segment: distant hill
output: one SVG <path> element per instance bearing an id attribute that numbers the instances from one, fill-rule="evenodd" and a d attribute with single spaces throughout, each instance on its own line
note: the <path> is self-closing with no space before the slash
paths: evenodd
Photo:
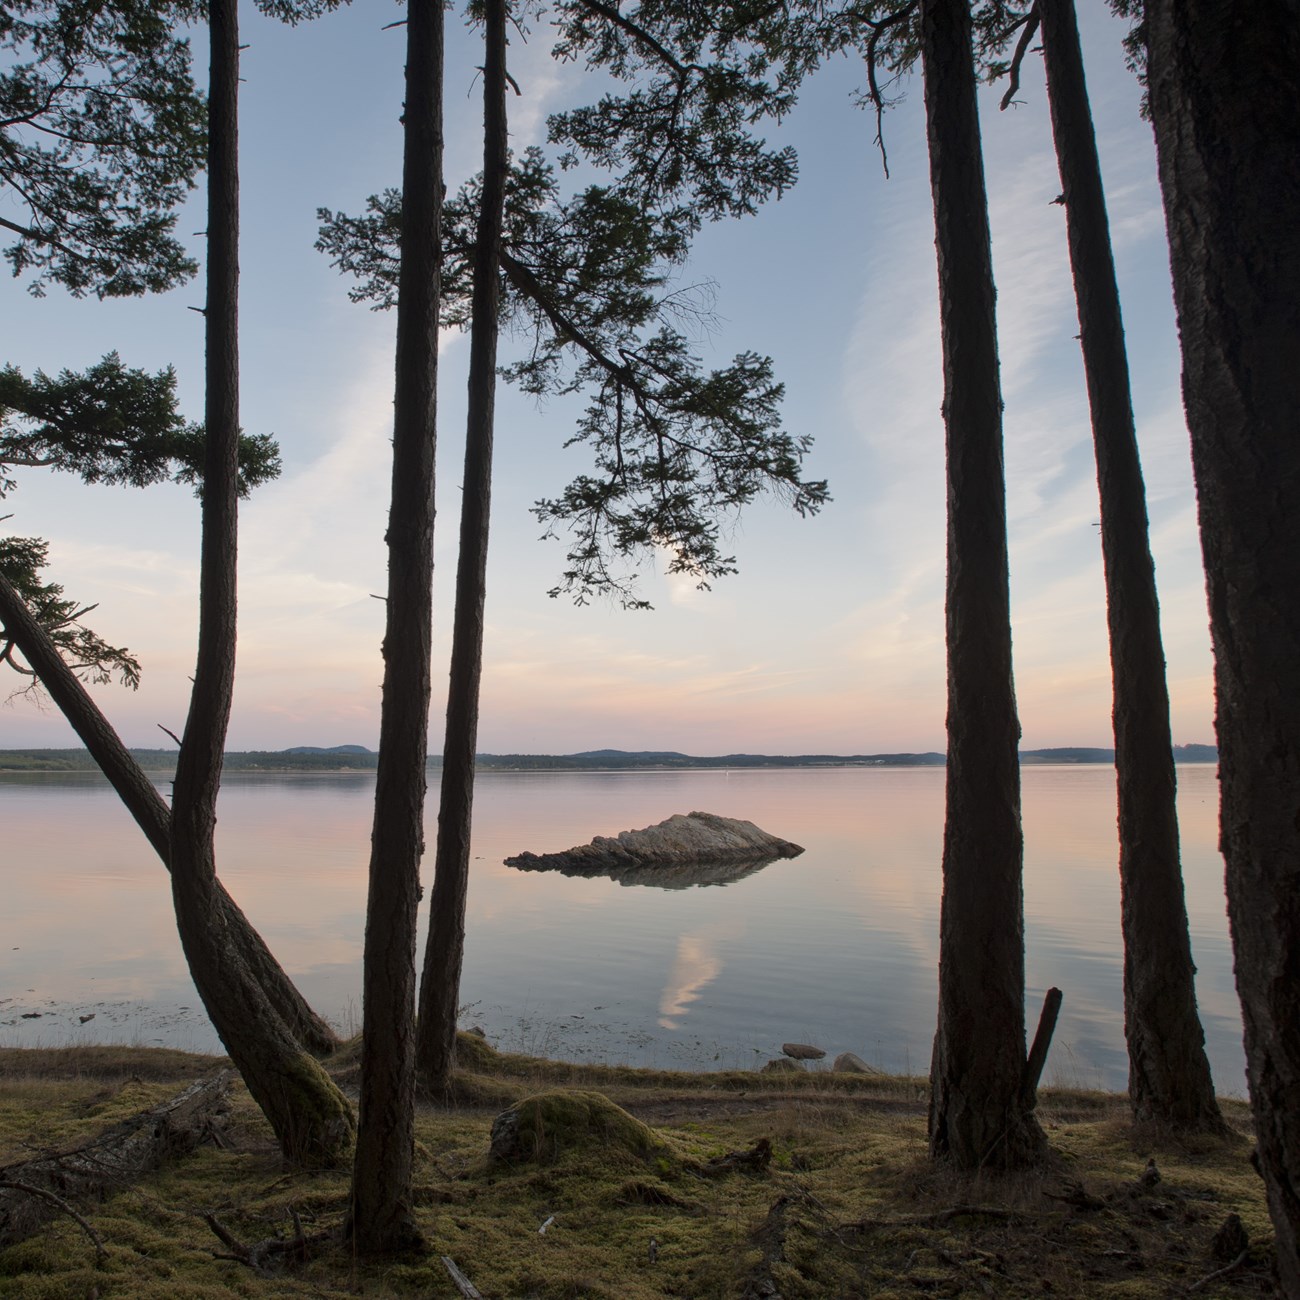
<path id="1" fill-rule="evenodd" d="M 731 769 L 742 768 L 895 766 L 942 766 L 946 756 L 935 752 L 864 755 L 768 755 L 739 753 L 716 756 L 695 756 L 673 751 L 626 751 L 605 749 L 566 755 L 483 754 L 476 755 L 476 766 L 481 770 L 523 770 Z M 431 757 L 431 765 L 441 766 L 441 758 Z"/>
<path id="2" fill-rule="evenodd" d="M 917 753 L 768 755 L 739 753 L 716 756 L 694 756 L 675 751 L 629 751 L 602 749 L 566 755 L 524 754 L 478 754 L 475 762 L 479 770 L 530 771 L 743 769 L 750 768 L 937 767 L 945 764 L 945 754 L 933 751 Z M 298 746 L 278 751 L 230 751 L 224 757 L 227 772 L 368 771 L 377 768 L 377 754 L 360 745 L 347 744 L 332 747 Z M 98 770 L 85 749 L 0 750 L 0 772 L 73 772 Z M 1114 750 L 1096 747 L 1063 747 L 1023 751 L 1019 757 L 1024 766 L 1052 764 L 1114 764 Z M 175 749 L 132 749 L 131 753 L 146 772 L 169 773 L 175 771 Z M 1179 763 L 1214 763 L 1218 758 L 1214 745 L 1191 744 L 1174 747 L 1174 757 Z M 442 766 L 441 756 L 430 755 L 427 764 L 435 770 Z"/>
<path id="3" fill-rule="evenodd" d="M 345 744 L 324 748 L 316 746 L 299 746 L 291 747 L 280 752 L 287 754 L 336 754 L 340 753 L 353 754 L 368 754 L 372 752 L 366 746 Z"/>

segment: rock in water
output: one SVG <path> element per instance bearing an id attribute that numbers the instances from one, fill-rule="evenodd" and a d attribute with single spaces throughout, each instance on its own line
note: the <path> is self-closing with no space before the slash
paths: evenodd
<path id="1" fill-rule="evenodd" d="M 608 875 L 625 883 L 661 883 L 671 887 L 691 884 L 724 883 L 779 858 L 792 858 L 804 852 L 802 847 L 766 833 L 751 822 L 694 811 L 687 815 L 678 814 L 652 827 L 620 833 L 617 837 L 596 836 L 591 842 L 563 852 L 539 855 L 527 851 L 505 860 L 506 865 L 527 870 L 558 870 L 566 874 L 589 876 Z"/>
<path id="2" fill-rule="evenodd" d="M 785 1056 L 797 1060 L 819 1060 L 825 1057 L 826 1053 L 824 1049 L 809 1044 L 788 1042 L 783 1044 L 782 1051 Z"/>

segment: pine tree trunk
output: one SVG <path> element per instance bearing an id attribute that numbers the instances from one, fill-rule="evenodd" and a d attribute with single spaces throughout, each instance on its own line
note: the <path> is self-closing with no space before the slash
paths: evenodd
<path id="1" fill-rule="evenodd" d="M 1096 454 L 1114 698 L 1113 713 L 1118 783 L 1125 1015 L 1129 1062 L 1129 1096 L 1134 1117 L 1182 1131 L 1226 1131 L 1215 1098 L 1196 1002 L 1189 932 L 1181 870 L 1169 702 L 1143 482 L 1135 430 L 1122 317 L 1109 236 L 1107 212 L 1087 92 L 1073 0 L 1039 0 L 1051 117 L 1062 184 Z"/>
<path id="2" fill-rule="evenodd" d="M 402 226 L 398 304 L 392 492 L 388 531 L 389 566 L 384 647 L 385 664 L 363 972 L 363 1036 L 359 1127 L 348 1227 L 356 1250 L 367 1255 L 406 1249 L 421 1241 L 412 1216 L 415 1065 L 415 970 L 419 869 L 424 847 L 423 821 L 431 663 L 435 428 L 442 180 L 442 0 L 412 0 L 408 7 Z"/>
<path id="3" fill-rule="evenodd" d="M 484 164 L 475 253 L 467 427 L 455 608 L 434 880 L 421 987 L 417 1067 L 422 1083 L 433 1096 L 446 1095 L 455 1064 L 456 1023 L 464 942 L 464 925 L 470 856 L 474 772 L 482 660 L 491 488 L 501 243 L 508 158 L 506 103 L 507 0 L 485 0 Z"/>
<path id="4" fill-rule="evenodd" d="M 1216 717 L 1221 789 L 1221 834 L 1237 985 L 1243 1012 L 1249 1088 L 1284 1294 L 1300 1298 L 1300 860 L 1300 236 L 1300 73 L 1300 4 L 1295 0 L 1146 0 L 1150 91 L 1183 357 L 1183 391 L 1191 440 L 1215 654 Z"/>
<path id="5" fill-rule="evenodd" d="M 930 1140 L 932 1154 L 950 1159 L 961 1169 L 1021 1167 L 1039 1157 L 1044 1141 L 1022 1087 L 1025 1056 L 1022 869 L 1017 720 L 1012 675 L 1000 392 L 987 203 L 982 168 L 969 12 L 966 0 L 923 0 L 921 12 L 925 98 L 938 260 L 944 367 L 948 489 L 948 748 L 939 977 L 939 1013 L 931 1075 Z"/>
<path id="6" fill-rule="evenodd" d="M 303 1164 L 334 1164 L 344 1155 L 351 1135 L 351 1108 L 318 1064 L 297 1043 L 233 941 L 215 870 L 214 834 L 224 743 L 233 694 L 235 656 L 238 468 L 238 150 L 237 137 L 238 27 L 235 0 L 212 0 L 209 9 L 212 54 L 209 93 L 209 168 L 207 336 L 204 476 L 198 655 L 189 712 L 178 758 L 171 817 L 170 860 L 173 896 L 182 944 L 208 1014 L 255 1099 L 263 1109 L 287 1157 Z"/>

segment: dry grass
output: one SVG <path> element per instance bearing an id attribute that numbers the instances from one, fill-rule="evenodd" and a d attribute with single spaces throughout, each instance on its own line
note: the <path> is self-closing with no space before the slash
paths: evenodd
<path id="1" fill-rule="evenodd" d="M 85 1212 L 109 1248 L 101 1267 L 77 1225 L 65 1220 L 0 1254 L 0 1295 L 35 1300 L 218 1297 L 454 1297 L 457 1293 L 439 1258 L 450 1256 L 489 1300 L 781 1296 L 788 1300 L 858 1297 L 974 1296 L 1161 1297 L 1180 1295 L 1224 1265 L 1210 1253 L 1214 1235 L 1228 1213 L 1238 1213 L 1256 1246 L 1239 1267 L 1195 1293 L 1209 1298 L 1268 1294 L 1268 1224 L 1260 1182 L 1250 1166 L 1244 1106 L 1225 1104 L 1241 1138 L 1184 1146 L 1132 1132 L 1120 1098 L 1076 1091 L 1043 1094 L 1041 1112 L 1055 1155 L 1049 1168 L 1009 1179 L 959 1177 L 926 1157 L 923 1083 L 877 1076 L 702 1074 L 559 1065 L 467 1044 L 456 1106 L 420 1110 L 416 1213 L 431 1246 L 426 1254 L 370 1265 L 327 1243 L 265 1275 L 230 1259 L 201 1216 L 211 1212 L 244 1243 L 293 1234 L 294 1215 L 308 1236 L 337 1229 L 347 1201 L 347 1173 L 303 1173 L 285 1170 L 258 1112 L 239 1090 L 226 1126 L 228 1149 L 206 1148 Z M 148 1052 L 75 1049 L 60 1071 L 58 1052 L 0 1052 L 0 1163 L 88 1136 L 216 1064 L 209 1058 Z M 500 1168 L 486 1161 L 492 1117 L 511 1100 L 557 1087 L 599 1091 L 655 1130 L 656 1144 L 614 1142 L 579 1124 L 546 1162 Z M 762 1137 L 771 1140 L 775 1157 L 766 1172 L 704 1176 L 712 1158 L 749 1148 Z M 355 1055 L 345 1050 L 333 1064 L 345 1084 L 355 1071 Z M 1153 1154 L 1163 1177 L 1152 1187 L 1138 1181 Z"/>

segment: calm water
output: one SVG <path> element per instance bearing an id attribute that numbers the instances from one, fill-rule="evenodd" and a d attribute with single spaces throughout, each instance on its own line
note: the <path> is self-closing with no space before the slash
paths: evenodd
<path id="1" fill-rule="evenodd" d="M 944 773 L 938 769 L 793 769 L 757 771 L 485 774 L 479 777 L 463 995 L 466 1023 L 479 1023 L 500 1046 L 565 1057 L 673 1066 L 747 1067 L 793 1039 L 857 1053 L 885 1069 L 925 1071 L 934 1027 Z M 209 1050 L 218 1047 L 185 971 L 164 872 L 104 781 L 88 776 L 0 776 L 0 1044 L 126 1041 Z M 219 859 L 226 884 L 313 1004 L 347 1030 L 357 1025 L 373 774 L 229 777 L 220 808 Z M 1062 987 L 1066 1001 L 1045 1078 L 1121 1090 L 1125 1085 L 1113 770 L 1103 767 L 1031 767 L 1023 772 L 1028 997 L 1031 1024 L 1048 985 Z M 694 809 L 747 818 L 808 850 L 729 885 L 666 890 L 507 869 L 501 859 L 520 850 L 553 851 Z M 1216 843 L 1217 786 L 1212 766 L 1179 768 L 1183 855 L 1202 1016 L 1219 1091 L 1244 1093 L 1243 1063 Z"/>

